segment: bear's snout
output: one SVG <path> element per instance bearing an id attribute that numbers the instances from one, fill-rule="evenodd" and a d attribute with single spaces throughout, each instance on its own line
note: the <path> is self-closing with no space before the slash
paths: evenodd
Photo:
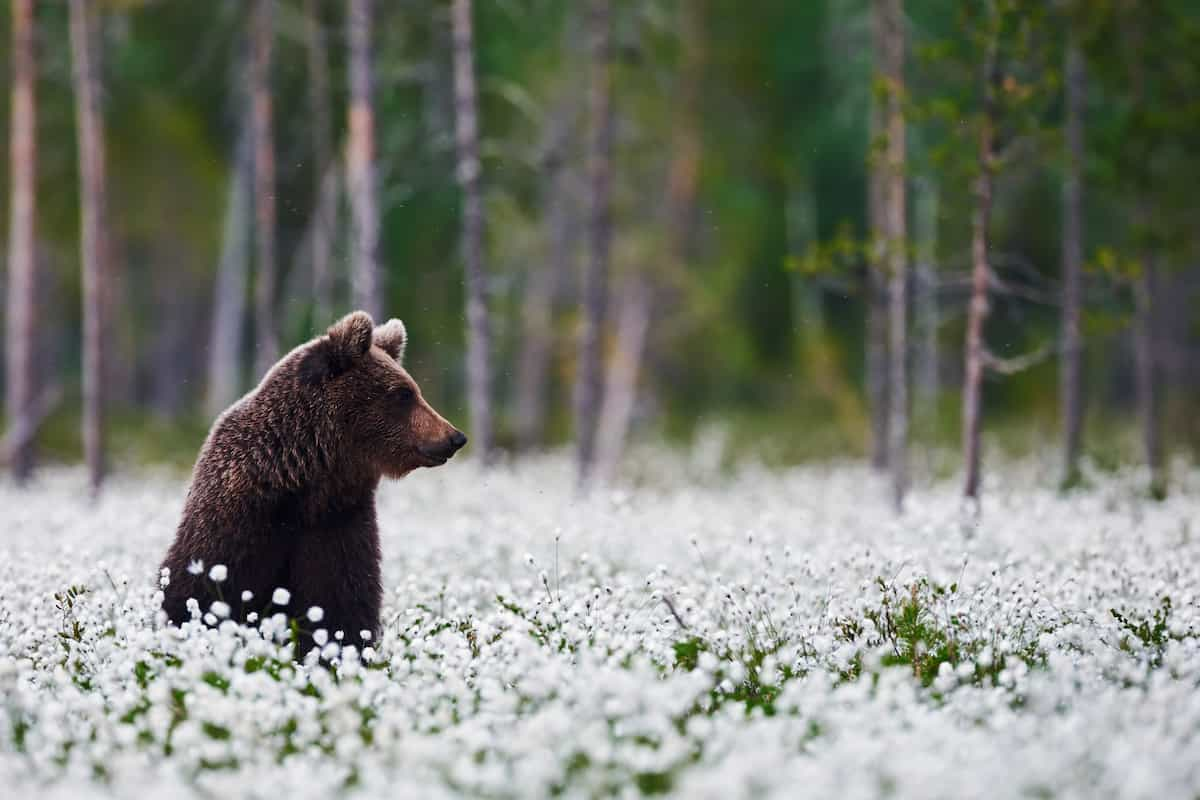
<path id="1" fill-rule="evenodd" d="M 467 436 L 455 428 L 450 435 L 440 443 L 432 446 L 421 447 L 421 451 L 423 455 L 440 464 L 445 462 L 467 443 Z"/>

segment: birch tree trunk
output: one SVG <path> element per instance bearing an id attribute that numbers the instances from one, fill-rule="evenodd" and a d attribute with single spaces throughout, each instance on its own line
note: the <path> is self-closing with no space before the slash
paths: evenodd
<path id="1" fill-rule="evenodd" d="M 612 15 L 611 0 L 590 0 L 589 11 L 590 56 L 591 62 L 589 97 L 589 160 L 590 207 L 588 230 L 588 257 L 582 284 L 582 305 L 583 327 L 580 342 L 576 390 L 576 424 L 578 475 L 581 485 L 590 482 L 593 473 L 598 416 L 602 398 L 602 341 L 607 309 L 608 279 L 611 237 L 611 171 L 613 120 L 612 99 Z"/>
<path id="2" fill-rule="evenodd" d="M 293 257 L 293 262 L 285 285 L 284 296 L 291 297 L 307 293 L 314 296 L 313 321 L 317 329 L 321 329 L 336 316 L 338 277 L 332 267 L 338 260 L 331 256 L 338 233 L 338 216 L 342 182 L 340 159 L 335 159 L 328 162 L 318 178 L 317 192 L 312 205 L 312 212 Z M 323 253 L 326 266 L 322 267 L 314 260 L 320 258 Z"/>
<path id="3" fill-rule="evenodd" d="M 993 30 L 989 37 L 981 75 L 983 102 L 983 111 L 978 134 L 978 159 L 971 246 L 972 268 L 971 290 L 966 326 L 964 382 L 962 402 L 963 454 L 965 469 L 964 497 L 978 502 L 981 477 L 981 438 L 982 384 L 987 357 L 983 328 L 989 311 L 988 287 L 990 274 L 988 249 L 990 242 L 990 217 L 993 198 L 995 116 L 994 75 L 997 56 L 997 33 Z"/>
<path id="4" fill-rule="evenodd" d="M 940 313 L 937 270 L 939 195 L 938 186 L 931 181 L 920 181 L 916 195 L 915 221 L 917 242 L 916 281 L 917 295 L 915 299 L 916 325 L 919 335 L 916 377 L 917 412 L 922 428 L 931 430 L 937 419 L 940 388 L 940 350 L 939 345 Z"/>
<path id="5" fill-rule="evenodd" d="M 671 161 L 667 179 L 666 213 L 669 237 L 670 258 L 676 270 L 684 269 L 691 251 L 702 155 L 701 101 L 704 88 L 705 42 L 705 25 L 702 2 L 681 3 L 678 10 L 682 54 L 677 102 L 672 125 Z"/>
<path id="6" fill-rule="evenodd" d="M 104 418 L 105 354 L 107 255 L 107 240 L 104 124 L 100 106 L 101 82 L 99 21 L 95 4 L 87 0 L 70 0 L 70 29 L 77 128 L 80 185 L 83 342 L 83 400 L 82 435 L 90 486 L 94 492 L 99 490 L 105 475 Z"/>
<path id="7" fill-rule="evenodd" d="M 1165 497 L 1167 486 L 1165 464 L 1159 417 L 1159 402 L 1156 369 L 1155 291 L 1156 287 L 1156 270 L 1152 256 L 1144 255 L 1141 260 L 1141 273 L 1135 281 L 1133 290 L 1135 305 L 1133 332 L 1135 357 L 1135 394 L 1145 459 L 1151 474 L 1150 493 L 1157 498 Z"/>
<path id="8" fill-rule="evenodd" d="M 208 364 L 208 388 L 205 407 L 209 417 L 215 416 L 238 399 L 242 386 L 241 351 L 245 319 L 251 243 L 251 202 L 254 174 L 251 125 L 242 121 L 236 148 L 232 174 L 228 183 L 221 253 L 217 271 Z"/>
<path id="9" fill-rule="evenodd" d="M 869 120 L 868 191 L 868 221 L 870 245 L 867 262 L 866 289 L 865 384 L 870 425 L 869 449 L 871 465 L 878 470 L 886 470 L 888 451 L 888 307 L 886 270 L 886 204 L 887 193 L 885 153 L 882 147 L 887 133 L 886 107 L 875 84 L 878 80 L 886 44 L 881 14 L 872 12 L 872 50 L 877 63 L 872 79 L 871 103 Z"/>
<path id="10" fill-rule="evenodd" d="M 254 163 L 255 229 L 257 276 L 255 289 L 256 353 L 256 373 L 259 378 L 278 360 L 280 351 L 275 314 L 275 301 L 277 277 L 276 250 L 276 175 L 273 142 L 273 108 L 271 80 L 274 30 L 274 0 L 254 0 L 253 17 L 251 74 L 252 116 L 254 131 Z"/>
<path id="11" fill-rule="evenodd" d="M 378 260 L 380 222 L 377 194 L 377 174 L 371 50 L 372 0 L 349 0 L 347 27 L 350 90 L 347 153 L 347 187 L 351 210 L 352 292 L 354 305 L 377 318 L 382 316 L 382 290 Z"/>
<path id="12" fill-rule="evenodd" d="M 471 0 L 453 0 L 452 14 L 456 129 L 458 160 L 457 173 L 462 192 L 462 254 L 465 271 L 467 338 L 467 391 L 473 438 L 483 460 L 488 463 L 493 457 L 493 427 L 490 397 L 491 390 L 490 337 L 486 295 L 487 278 L 483 261 L 483 210 L 481 193 L 476 90 L 474 67 L 472 9 Z"/>
<path id="13" fill-rule="evenodd" d="M 312 171 L 314 178 L 314 222 L 310 239 L 312 287 L 315 304 L 315 315 L 318 327 L 333 323 L 334 314 L 330 262 L 336 211 L 336 204 L 324 202 L 329 193 L 327 185 L 330 167 L 333 162 L 329 67 L 326 36 L 321 11 L 325 4 L 322 0 L 305 0 L 306 44 L 309 80 L 308 98 L 312 130 Z M 336 182 L 336 171 L 332 177 Z"/>
<path id="14" fill-rule="evenodd" d="M 668 171 L 665 201 L 662 205 L 669 237 L 666 273 L 677 276 L 685 270 L 691 243 L 702 148 L 699 130 L 699 107 L 703 76 L 703 25 L 699 3 L 683 3 L 678 10 L 682 55 L 672 126 L 671 159 Z M 615 348 L 607 368 L 597 432 L 596 478 L 602 482 L 610 482 L 616 475 L 632 423 L 638 392 L 638 382 L 657 296 L 655 275 L 660 271 L 643 268 L 629 279 L 618 310 Z"/>
<path id="15" fill-rule="evenodd" d="M 887 342 L 889 333 L 887 312 L 888 308 L 886 282 L 880 264 L 868 265 L 867 286 L 866 389 L 870 421 L 870 459 L 872 467 L 881 471 L 887 469 L 888 423 L 888 407 L 887 384 L 888 362 Z"/>
<path id="16" fill-rule="evenodd" d="M 989 311 L 987 292 L 989 266 L 987 258 L 992 182 L 990 174 L 984 173 L 977 178 L 976 207 L 973 220 L 971 293 L 968 310 L 963 398 L 963 448 L 966 473 L 964 491 L 966 498 L 978 499 L 981 465 L 980 440 L 982 401 L 982 382 L 985 365 L 985 349 L 983 339 L 983 325 Z M 981 134 L 981 153 L 985 145 L 986 134 Z"/>
<path id="17" fill-rule="evenodd" d="M 1143 448 L 1150 475 L 1149 493 L 1157 499 L 1165 498 L 1167 490 L 1166 472 L 1159 416 L 1159 393 L 1156 374 L 1158 341 L 1155 319 L 1157 312 L 1155 300 L 1156 288 L 1156 259 L 1149 243 L 1154 237 L 1154 208 L 1150 201 L 1148 184 L 1153 180 L 1147 168 L 1142 184 L 1137 188 L 1133 211 L 1136 230 L 1145 249 L 1140 256 L 1139 272 L 1133 283 L 1134 312 L 1133 331 L 1135 366 L 1135 395 Z M 1134 55 L 1128 66 L 1135 113 L 1147 116 L 1146 32 L 1135 15 L 1125 33 L 1129 37 Z"/>
<path id="18" fill-rule="evenodd" d="M 615 476 L 627 438 L 637 397 L 637 385 L 653 303 L 652 290 L 645 276 L 637 276 L 631 280 L 625 292 L 618 312 L 616 346 L 608 365 L 603 403 L 597 429 L 596 480 L 609 483 Z"/>
<path id="19" fill-rule="evenodd" d="M 36 175 L 37 159 L 36 124 L 36 72 L 34 0 L 12 0 L 12 67 L 10 133 L 10 209 L 8 248 L 8 281 L 6 343 L 6 408 L 9 430 L 5 440 L 13 476 L 18 483 L 24 483 L 32 473 L 34 456 L 36 369 L 35 354 L 36 252 Z"/>
<path id="20" fill-rule="evenodd" d="M 516 424 L 516 433 L 519 447 L 525 451 L 543 444 L 545 427 L 547 378 L 552 347 L 554 298 L 562 275 L 573 265 L 573 235 L 575 207 L 572 176 L 566 162 L 566 136 L 559 137 L 556 133 L 547 165 L 549 174 L 544 181 L 543 215 L 546 222 L 548 250 L 544 259 L 531 270 L 522 305 L 522 347 L 518 366 Z M 566 128 L 565 120 L 558 123 Z"/>
<path id="21" fill-rule="evenodd" d="M 906 129 L 903 111 L 905 46 L 905 36 L 902 0 L 876 0 L 877 25 L 881 28 L 883 76 L 887 86 L 886 117 L 886 160 L 885 164 L 886 200 L 885 220 L 889 307 L 888 430 L 888 466 L 891 472 L 893 501 L 897 509 L 901 510 L 908 485 L 908 435 L 909 423 L 907 353 L 908 301 L 906 187 Z"/>
<path id="22" fill-rule="evenodd" d="M 1086 100 L 1085 69 L 1076 34 L 1072 32 L 1066 58 L 1066 172 L 1063 190 L 1063 302 L 1061 330 L 1060 395 L 1064 456 L 1062 480 L 1064 487 L 1078 482 L 1082 429 L 1083 400 L 1081 381 L 1082 344 L 1080 326 L 1082 299 L 1084 115 Z"/>

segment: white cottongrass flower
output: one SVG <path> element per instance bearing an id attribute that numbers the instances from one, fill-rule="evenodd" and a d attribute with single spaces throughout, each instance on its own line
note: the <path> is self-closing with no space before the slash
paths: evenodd
<path id="1" fill-rule="evenodd" d="M 868 469 L 849 466 L 715 473 L 703 489 L 676 482 L 698 468 L 649 451 L 642 469 L 649 485 L 624 491 L 620 503 L 578 499 L 567 463 L 555 456 L 495 468 L 479 481 L 468 461 L 437 479 L 383 485 L 378 492 L 385 592 L 380 632 L 317 630 L 310 653 L 297 653 L 294 632 L 316 628 L 299 596 L 258 592 L 269 613 L 240 620 L 220 601 L 190 601 L 184 624 L 163 625 L 157 563 L 162 533 L 177 521 L 179 485 L 114 480 L 102 505 L 84 511 L 69 500 L 79 483 L 74 473 L 51 470 L 30 490 L 0 485 L 0 621 L 0 784 L 17 797 L 52 791 L 61 796 L 222 793 L 237 797 L 262 784 L 300 800 L 341 793 L 424 797 L 541 795 L 637 794 L 648 779 L 669 796 L 787 798 L 802 784 L 813 796 L 905 798 L 971 796 L 984 784 L 995 797 L 1200 797 L 1194 754 L 1200 747 L 1200 553 L 1186 533 L 1200 514 L 1200 471 L 1180 466 L 1178 492 L 1160 503 L 1137 501 L 1140 472 L 1090 476 L 1093 489 L 1063 495 L 1044 485 L 1037 467 L 997 469 L 983 516 L 965 537 L 957 486 L 916 490 L 905 516 L 897 519 Z M 545 552 L 562 528 L 553 576 L 519 555 Z M 457 502 L 443 502 L 449 481 Z"/>
<path id="2" fill-rule="evenodd" d="M 285 588 L 279 587 L 274 590 L 271 600 L 274 605 L 286 606 L 290 602 L 291 596 L 290 592 Z"/>
<path id="3" fill-rule="evenodd" d="M 323 619 L 324 615 L 323 609 L 318 606 L 312 606 L 307 611 L 306 616 L 309 621 L 315 623 L 319 622 Z"/>
<path id="4" fill-rule="evenodd" d="M 219 583 L 224 582 L 227 578 L 228 573 L 226 565 L 220 564 L 216 564 L 209 569 L 208 576 L 212 581 Z"/>
<path id="5" fill-rule="evenodd" d="M 204 571 L 204 564 L 202 560 L 193 560 L 188 564 L 187 571 L 193 575 L 201 575 Z"/>

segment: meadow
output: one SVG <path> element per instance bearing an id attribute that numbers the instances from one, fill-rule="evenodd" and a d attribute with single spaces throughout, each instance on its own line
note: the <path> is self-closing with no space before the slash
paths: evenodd
<path id="1" fill-rule="evenodd" d="M 318 630 L 320 613 L 291 608 L 279 592 L 253 626 L 220 619 L 222 608 L 180 629 L 164 625 L 157 608 L 157 566 L 173 533 L 186 485 L 177 475 L 115 477 L 97 504 L 88 499 L 82 470 L 45 470 L 30 490 L 0 484 L 0 792 L 9 797 L 329 797 L 343 790 L 354 796 L 437 797 L 880 797 L 1195 798 L 1200 790 L 1200 472 L 1177 467 L 1170 499 L 1147 499 L 1138 470 L 1088 474 L 1086 489 L 1056 492 L 1047 466 L 1031 460 L 992 472 L 980 515 L 961 506 L 956 483 L 915 490 L 903 517 L 892 514 L 883 480 L 858 464 L 718 471 L 703 458 L 641 452 L 638 474 L 673 477 L 579 496 L 569 458 L 552 454 L 484 472 L 471 460 L 383 485 L 379 510 L 385 561 L 385 633 L 361 647 L 318 634 L 325 655 L 293 661 L 290 640 L 297 628 Z"/>

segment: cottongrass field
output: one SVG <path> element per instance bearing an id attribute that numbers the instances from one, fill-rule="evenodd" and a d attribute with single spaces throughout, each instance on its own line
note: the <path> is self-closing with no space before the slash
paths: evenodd
<path id="1" fill-rule="evenodd" d="M 31 491 L 0 483 L 0 795 L 8 797 L 490 797 L 873 797 L 1200 798 L 1200 472 L 1176 470 L 1176 492 L 1164 503 L 1145 499 L 1137 473 L 1092 475 L 1090 488 L 1063 496 L 1037 465 L 1014 466 L 993 477 L 979 521 L 964 513 L 952 483 L 916 492 L 902 520 L 891 514 L 880 479 L 854 465 L 775 471 L 747 467 L 725 476 L 664 459 L 641 464 L 643 473 L 675 478 L 577 498 L 568 460 L 548 457 L 485 473 L 468 461 L 384 485 L 379 500 L 385 559 L 385 635 L 363 650 L 325 645 L 333 666 L 292 661 L 285 611 L 313 630 L 305 609 L 268 608 L 259 627 L 166 627 L 157 614 L 157 565 L 172 535 L 186 487 L 176 478 L 119 478 L 96 507 L 87 502 L 79 472 L 48 472 Z"/>

